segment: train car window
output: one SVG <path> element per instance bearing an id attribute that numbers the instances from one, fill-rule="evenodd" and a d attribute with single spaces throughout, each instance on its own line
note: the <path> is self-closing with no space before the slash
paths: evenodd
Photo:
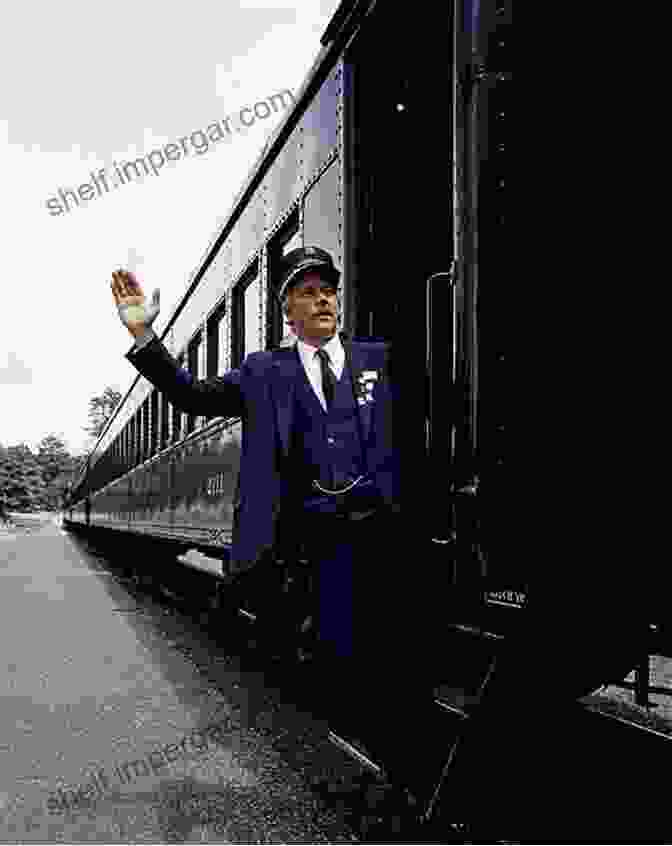
<path id="1" fill-rule="evenodd" d="M 135 465 L 136 461 L 135 444 L 135 415 L 132 415 L 129 421 L 129 469 L 132 469 Z"/>
<path id="2" fill-rule="evenodd" d="M 136 411 L 135 442 L 135 464 L 137 465 L 142 463 L 143 459 L 142 427 L 142 406 L 140 405 Z"/>
<path id="3" fill-rule="evenodd" d="M 131 469 L 132 464 L 131 445 L 131 433 L 132 419 L 129 418 L 125 426 L 125 468 L 127 472 Z"/>
<path id="4" fill-rule="evenodd" d="M 134 450 L 135 454 L 134 458 L 134 462 L 137 467 L 142 461 L 142 439 L 141 416 L 141 407 L 138 408 L 135 414 L 134 439 Z"/>
<path id="5" fill-rule="evenodd" d="M 185 436 L 186 422 L 184 419 L 187 416 L 178 408 L 173 405 L 173 441 L 176 442 L 180 440 Z M 180 354 L 176 359 L 178 367 L 184 369 L 188 369 L 184 354 Z"/>
<path id="6" fill-rule="evenodd" d="M 169 402 L 167 397 L 164 393 L 160 393 L 160 407 L 161 405 L 160 418 L 160 440 L 159 449 L 162 450 L 169 444 Z"/>
<path id="7" fill-rule="evenodd" d="M 206 378 L 213 378 L 226 371 L 220 370 L 220 362 L 223 356 L 226 341 L 225 336 L 225 327 L 224 323 L 226 314 L 225 304 L 221 304 L 209 317 L 207 323 L 207 350 L 206 373 Z"/>
<path id="8" fill-rule="evenodd" d="M 199 332 L 192 340 L 189 345 L 187 355 L 188 369 L 195 381 L 204 378 L 202 354 L 203 352 L 202 333 Z M 191 432 L 201 424 L 202 420 L 201 415 L 187 414 L 187 432 Z"/>
<path id="9" fill-rule="evenodd" d="M 258 276 L 245 288 L 244 299 L 245 299 L 244 332 L 245 343 L 244 350 L 245 355 L 260 349 L 261 345 L 259 341 L 260 297 L 260 282 Z"/>
<path id="10" fill-rule="evenodd" d="M 267 349 L 289 344 L 293 342 L 293 334 L 282 313 L 280 305 L 277 300 L 276 293 L 280 275 L 282 258 L 293 249 L 303 246 L 303 238 L 300 226 L 299 211 L 298 206 L 290 215 L 287 221 L 271 240 L 268 245 L 268 266 L 266 293 L 267 299 L 266 322 L 266 345 Z"/>
<path id="11" fill-rule="evenodd" d="M 234 367 L 239 367 L 249 353 L 261 349 L 260 338 L 260 283 L 258 271 L 260 265 L 256 260 L 250 269 L 236 285 L 233 291 L 232 315 L 233 325 L 232 329 L 233 363 Z"/>
<path id="12" fill-rule="evenodd" d="M 134 467 L 138 465 L 141 462 L 140 453 L 141 446 L 140 409 L 139 407 L 134 414 L 133 433 L 133 441 L 132 445 L 133 453 L 133 463 Z"/>
<path id="13" fill-rule="evenodd" d="M 159 447 L 158 440 L 158 431 L 159 399 L 159 392 L 155 389 L 153 389 L 150 398 L 150 455 L 155 455 Z"/>
<path id="14" fill-rule="evenodd" d="M 203 335 L 199 334 L 199 341 L 197 361 L 197 370 L 199 379 L 206 379 L 206 345 L 203 339 Z"/>
<path id="15" fill-rule="evenodd" d="M 141 464 L 149 458 L 149 410 L 148 397 L 142 402 L 141 409 Z"/>
<path id="16" fill-rule="evenodd" d="M 167 407 L 167 416 L 166 414 L 167 431 L 166 446 L 170 446 L 174 441 L 174 408 L 172 403 L 168 400 Z"/>
<path id="17" fill-rule="evenodd" d="M 132 415 L 131 422 L 130 447 L 130 455 L 131 467 L 135 467 L 137 463 L 137 450 L 138 446 L 137 439 L 137 411 Z"/>
<path id="18" fill-rule="evenodd" d="M 179 441 L 180 437 L 181 421 L 181 412 L 175 405 L 171 403 L 171 441 L 173 444 Z"/>
<path id="19" fill-rule="evenodd" d="M 143 462 L 149 458 L 150 454 L 149 431 L 149 397 L 146 397 L 142 404 L 142 455 L 141 460 Z"/>
<path id="20" fill-rule="evenodd" d="M 211 314 L 207 321 L 207 343 L 203 352 L 204 377 L 210 379 L 214 378 L 227 372 L 228 366 L 227 334 L 226 319 L 226 307 L 224 301 Z M 204 420 L 211 420 L 218 415 L 208 415 Z"/>
<path id="21" fill-rule="evenodd" d="M 198 377 L 200 381 L 207 378 L 207 364 L 206 357 L 207 349 L 205 340 L 202 332 L 199 336 L 200 340 L 198 349 L 197 366 Z M 197 421 L 197 425 L 201 426 L 205 424 L 208 418 L 204 415 L 200 415 Z"/>
<path id="22" fill-rule="evenodd" d="M 216 370 L 217 375 L 222 375 L 228 371 L 230 363 L 230 346 L 228 330 L 229 328 L 229 322 L 223 312 L 218 322 L 216 337 L 218 341 L 217 351 Z"/>

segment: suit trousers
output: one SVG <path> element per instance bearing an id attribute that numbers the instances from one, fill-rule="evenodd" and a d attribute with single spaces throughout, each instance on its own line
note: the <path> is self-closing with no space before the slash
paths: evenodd
<path id="1" fill-rule="evenodd" d="M 305 512 L 302 529 L 304 552 L 312 571 L 312 610 L 317 623 L 316 629 L 319 651 L 327 658 L 337 662 L 349 662 L 366 659 L 379 647 L 380 629 L 384 622 L 381 617 L 389 609 L 379 602 L 380 590 L 384 590 L 386 549 L 388 545 L 390 528 L 387 509 L 379 509 L 359 519 L 354 519 L 350 512 L 339 513 Z"/>
<path id="2" fill-rule="evenodd" d="M 427 632 L 417 623 L 423 600 L 422 574 L 410 555 L 405 555 L 403 538 L 408 537 L 401 516 L 381 507 L 360 520 L 331 514 L 305 514 L 304 548 L 313 567 L 313 610 L 317 620 L 317 709 L 337 734 L 360 740 L 396 783 L 410 784 L 409 775 L 419 773 L 427 741 L 418 739 L 434 718 L 431 675 L 424 662 Z"/>
<path id="3" fill-rule="evenodd" d="M 305 555 L 309 562 L 312 580 L 311 603 L 314 622 L 315 656 L 320 676 L 316 686 L 318 694 L 318 708 L 329 720 L 345 728 L 356 722 L 366 696 L 367 667 L 373 665 L 379 668 L 386 659 L 386 654 L 380 655 L 380 631 L 386 624 L 380 615 L 388 609 L 379 602 L 384 579 L 384 568 L 380 565 L 386 556 L 382 547 L 386 545 L 388 526 L 386 510 L 381 509 L 362 519 L 354 520 L 348 513 L 338 514 L 304 512 L 303 538 Z"/>

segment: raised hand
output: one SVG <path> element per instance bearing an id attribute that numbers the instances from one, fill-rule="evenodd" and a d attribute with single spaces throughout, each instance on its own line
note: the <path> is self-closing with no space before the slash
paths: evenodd
<path id="1" fill-rule="evenodd" d="M 139 337 L 148 329 L 156 318 L 160 310 L 160 289 L 154 289 L 151 302 L 147 303 L 141 287 L 133 273 L 121 269 L 112 273 L 111 288 L 120 319 L 134 337 Z"/>

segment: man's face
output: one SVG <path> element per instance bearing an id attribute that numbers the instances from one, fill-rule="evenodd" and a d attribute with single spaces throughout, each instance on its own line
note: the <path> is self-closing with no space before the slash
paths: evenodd
<path id="1" fill-rule="evenodd" d="M 308 271 L 301 277 L 299 282 L 290 289 L 288 296 L 288 320 L 292 322 L 294 333 L 301 338 L 318 339 L 330 337 L 335 334 L 337 326 L 337 288 L 331 283 L 323 280 L 318 271 Z"/>

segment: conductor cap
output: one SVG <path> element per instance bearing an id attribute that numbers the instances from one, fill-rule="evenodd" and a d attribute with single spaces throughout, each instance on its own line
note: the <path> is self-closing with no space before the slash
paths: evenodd
<path id="1" fill-rule="evenodd" d="M 302 274 L 309 270 L 317 270 L 323 278 L 337 287 L 339 283 L 340 273 L 335 266 L 330 254 L 321 248 L 308 246 L 294 249 L 282 258 L 280 281 L 277 292 L 277 297 L 281 301 L 288 288 L 298 283 Z"/>

